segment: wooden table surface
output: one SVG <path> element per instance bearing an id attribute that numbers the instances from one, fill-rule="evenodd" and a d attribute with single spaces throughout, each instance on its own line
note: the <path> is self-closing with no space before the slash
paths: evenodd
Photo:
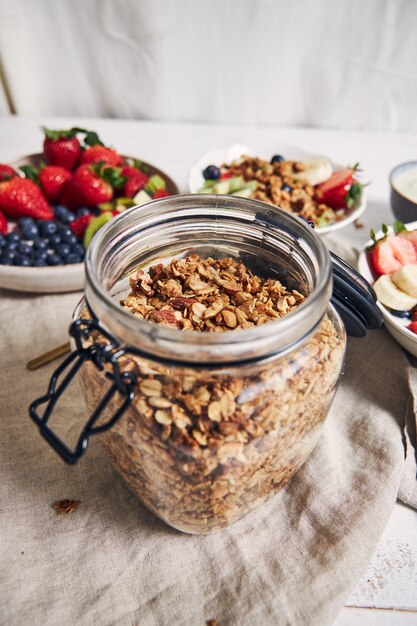
<path id="1" fill-rule="evenodd" d="M 182 191 L 187 191 L 187 176 L 189 168 L 205 151 L 240 143 L 252 146 L 262 155 L 269 156 L 275 153 L 285 153 L 285 146 L 294 146 L 316 154 L 328 155 L 335 163 L 346 164 L 361 163 L 371 184 L 368 190 L 368 207 L 361 220 L 363 228 L 349 226 L 337 232 L 337 238 L 359 248 L 368 240 L 370 228 L 378 228 L 382 222 L 391 223 L 393 219 L 390 209 L 388 175 L 392 167 L 398 163 L 417 158 L 417 135 L 348 132 L 310 129 L 289 129 L 177 124 L 166 124 L 117 120 L 61 119 L 37 119 L 0 117 L 0 162 L 6 162 L 26 154 L 40 151 L 42 136 L 39 126 L 44 125 L 53 128 L 65 128 L 75 125 L 97 130 L 105 143 L 114 144 L 120 152 L 135 155 L 158 166 L 172 176 Z M 397 502 L 371 563 L 336 620 L 333 626 L 406 626 L 417 623 L 417 512 Z"/>

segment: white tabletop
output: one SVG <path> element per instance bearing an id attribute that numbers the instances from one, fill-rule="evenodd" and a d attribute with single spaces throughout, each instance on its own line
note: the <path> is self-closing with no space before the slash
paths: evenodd
<path id="1" fill-rule="evenodd" d="M 0 119 L 0 162 L 10 161 L 20 156 L 41 151 L 42 138 L 41 125 L 53 128 L 67 128 L 74 125 L 96 130 L 105 142 L 117 148 L 121 153 L 134 155 L 156 165 L 171 175 L 182 191 L 186 191 L 187 176 L 190 166 L 206 151 L 239 143 L 254 147 L 262 155 L 269 156 L 276 153 L 285 153 L 285 146 L 294 146 L 317 154 L 328 155 L 334 162 L 347 165 L 360 162 L 371 184 L 368 190 L 368 208 L 360 220 L 364 227 L 348 226 L 333 236 L 360 249 L 367 240 L 370 228 L 378 228 L 382 222 L 390 223 L 394 220 L 390 210 L 388 175 L 393 165 L 416 158 L 417 135 L 348 132 L 308 129 L 285 129 L 261 127 L 203 126 L 115 120 L 61 119 L 36 119 L 5 117 Z M 372 561 L 335 622 L 335 626 L 406 626 L 417 623 L 417 512 L 397 503 Z"/>

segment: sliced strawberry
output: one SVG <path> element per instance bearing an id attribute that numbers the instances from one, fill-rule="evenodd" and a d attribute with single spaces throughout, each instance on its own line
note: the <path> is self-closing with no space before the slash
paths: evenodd
<path id="1" fill-rule="evenodd" d="M 417 321 L 412 321 L 407 327 L 410 331 L 416 334 L 417 334 Z"/>
<path id="2" fill-rule="evenodd" d="M 336 171 L 329 179 L 316 186 L 315 191 L 315 197 L 317 201 L 325 204 L 333 209 L 350 208 L 356 204 L 362 192 L 363 185 L 355 179 L 355 173 L 358 169 L 358 163 L 353 168 L 349 168 Z"/>
<path id="3" fill-rule="evenodd" d="M 417 251 L 417 230 L 411 231 L 407 231 L 404 225 L 404 230 L 401 230 L 398 234 L 398 238 L 403 238 L 411 242 Z"/>
<path id="4" fill-rule="evenodd" d="M 378 275 L 392 273 L 400 269 L 407 264 L 417 264 L 417 250 L 410 239 L 401 236 L 404 226 L 399 223 L 394 223 L 394 234 L 389 234 L 389 229 L 385 224 L 382 226 L 383 236 L 379 241 L 372 230 L 371 235 L 375 242 L 371 249 L 367 250 L 372 267 Z"/>
<path id="5" fill-rule="evenodd" d="M 70 228 L 73 233 L 80 241 L 83 237 L 89 223 L 94 216 L 94 214 L 90 214 L 84 215 L 77 218 L 70 223 Z"/>
<path id="6" fill-rule="evenodd" d="M 153 199 L 156 199 L 166 197 L 171 195 L 164 189 L 157 189 L 152 196 Z"/>
<path id="7" fill-rule="evenodd" d="M 0 233 L 2 234 L 6 234 L 8 231 L 8 224 L 7 219 L 6 217 L 2 211 L 0 211 Z"/>
<path id="8" fill-rule="evenodd" d="M 0 163 L 0 181 L 5 180 L 7 180 L 13 177 L 17 176 L 17 172 L 10 166 L 9 165 Z"/>

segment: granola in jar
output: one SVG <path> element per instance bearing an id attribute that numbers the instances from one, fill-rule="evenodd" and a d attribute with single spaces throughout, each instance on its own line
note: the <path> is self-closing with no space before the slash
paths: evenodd
<path id="1" fill-rule="evenodd" d="M 199 367 L 157 362 L 138 354 L 127 354 L 120 361 L 120 367 L 135 373 L 137 381 L 133 403 L 120 420 L 108 431 L 100 436 L 117 469 L 146 506 L 173 527 L 192 533 L 207 533 L 226 527 L 280 491 L 309 455 L 317 440 L 336 388 L 344 356 L 344 331 L 330 308 L 319 325 L 301 345 L 287 354 L 237 366 Z M 122 299 L 121 306 L 129 312 L 154 324 L 191 332 L 234 332 L 268 323 L 295 311 L 306 297 L 294 289 L 287 289 L 280 281 L 254 275 L 245 265 L 230 258 L 204 260 L 194 255 L 134 272 L 130 279 L 130 293 Z M 90 362 L 86 362 L 81 380 L 88 406 L 92 411 L 103 394 L 103 374 Z M 115 399 L 108 407 L 110 414 L 117 403 Z M 96 341 L 106 343 L 105 337 L 95 337 Z"/>

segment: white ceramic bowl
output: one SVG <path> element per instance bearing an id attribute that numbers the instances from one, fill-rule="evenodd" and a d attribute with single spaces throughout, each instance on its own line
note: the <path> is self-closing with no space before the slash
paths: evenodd
<path id="1" fill-rule="evenodd" d="M 255 150 L 251 147 L 237 144 L 227 148 L 221 148 L 207 152 L 190 168 L 188 179 L 188 188 L 191 193 L 196 193 L 204 184 L 204 178 L 202 172 L 208 165 L 213 164 L 219 165 L 223 163 L 229 163 L 244 154 L 251 156 L 262 154 L 265 151 L 259 150 Z M 325 234 L 330 233 L 342 228 L 356 220 L 364 211 L 366 207 L 366 196 L 365 189 L 363 189 L 360 204 L 351 211 L 347 211 L 345 218 L 327 226 L 315 229 L 320 234 Z M 283 145 L 280 144 L 279 151 L 287 158 L 291 160 L 309 160 L 318 156 L 296 147 Z M 342 169 L 341 165 L 332 163 L 335 170 Z M 363 179 L 363 172 L 360 177 Z"/>
<path id="2" fill-rule="evenodd" d="M 59 293 L 83 290 L 85 277 L 83 263 L 43 267 L 19 267 L 0 264 L 0 288 L 12 289 L 18 291 L 42 293 Z M 151 164 L 143 162 L 149 169 L 149 175 L 157 174 L 165 179 L 168 191 L 173 195 L 179 193 L 178 187 L 169 176 Z M 29 154 L 8 164 L 17 169 L 22 165 L 28 164 L 38 167 L 43 158 L 43 154 Z M 133 158 L 122 155 L 124 159 Z"/>
<path id="3" fill-rule="evenodd" d="M 383 315 L 386 329 L 402 347 L 417 358 L 417 335 L 405 327 L 410 323 L 410 320 L 405 320 L 391 314 L 387 308 L 378 301 L 377 303 Z M 369 240 L 360 255 L 358 261 L 358 270 L 371 284 L 375 282 L 371 271 L 366 252 L 366 248 L 372 244 L 372 240 Z M 408 230 L 417 230 L 417 221 L 406 224 Z M 382 237 L 382 231 L 378 231 L 377 237 Z M 391 227 L 390 232 L 393 232 Z"/>

